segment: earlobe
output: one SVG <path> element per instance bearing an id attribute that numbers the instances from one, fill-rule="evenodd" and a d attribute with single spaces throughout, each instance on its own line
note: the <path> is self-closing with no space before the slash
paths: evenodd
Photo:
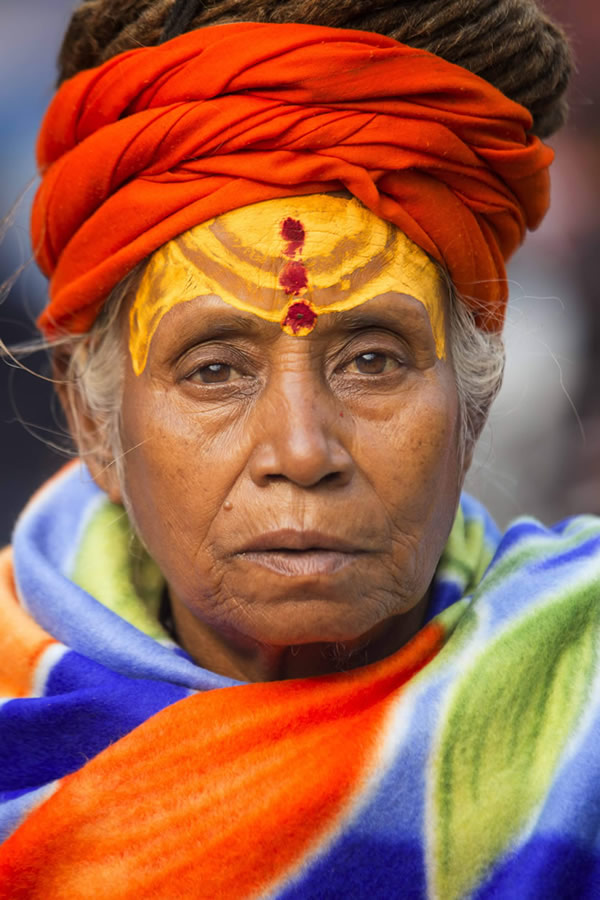
<path id="1" fill-rule="evenodd" d="M 53 374 L 57 393 L 67 421 L 69 431 L 81 459 L 86 464 L 93 479 L 99 488 L 105 492 L 113 503 L 122 504 L 122 493 L 116 463 L 111 448 L 106 445 L 106 423 L 91 415 L 77 381 L 70 369 L 69 357 L 64 354 L 56 353 L 53 358 Z"/>
<path id="2" fill-rule="evenodd" d="M 100 458 L 96 455 L 86 454 L 85 456 L 81 454 L 82 459 L 86 464 L 94 481 L 98 487 L 106 493 L 112 503 L 123 505 L 122 493 L 115 458 Z"/>

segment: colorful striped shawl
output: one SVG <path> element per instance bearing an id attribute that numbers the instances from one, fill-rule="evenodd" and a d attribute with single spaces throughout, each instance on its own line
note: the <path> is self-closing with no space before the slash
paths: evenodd
<path id="1" fill-rule="evenodd" d="M 18 523 L 13 548 L 0 558 L 0 760 L 0 823 L 5 841 L 0 850 L 0 898 L 312 898 L 565 898 L 600 897 L 600 521 L 589 516 L 569 520 L 550 530 L 530 519 L 518 520 L 502 537 L 478 503 L 464 496 L 434 581 L 427 624 L 407 646 L 386 660 L 339 675 L 274 683 L 239 684 L 200 668 L 169 639 L 156 620 L 162 581 L 152 562 L 137 550 L 122 513 L 92 485 L 85 469 L 78 464 L 67 467 L 35 496 Z"/>

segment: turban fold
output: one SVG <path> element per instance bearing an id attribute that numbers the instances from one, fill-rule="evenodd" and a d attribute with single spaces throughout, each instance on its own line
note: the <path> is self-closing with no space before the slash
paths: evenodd
<path id="1" fill-rule="evenodd" d="M 374 33 L 296 24 L 234 23 L 195 30 L 155 47 L 130 50 L 65 82 L 50 105 L 39 136 L 38 161 L 42 177 L 32 213 L 33 248 L 40 267 L 50 278 L 50 302 L 38 321 L 46 335 L 87 331 L 112 288 L 139 262 L 163 244 L 192 227 L 233 209 L 270 198 L 347 189 L 375 214 L 397 225 L 419 246 L 445 266 L 484 330 L 501 329 L 507 297 L 504 262 L 522 241 L 526 228 L 536 228 L 548 207 L 550 149 L 530 134 L 531 114 L 481 78 L 434 55 Z"/>

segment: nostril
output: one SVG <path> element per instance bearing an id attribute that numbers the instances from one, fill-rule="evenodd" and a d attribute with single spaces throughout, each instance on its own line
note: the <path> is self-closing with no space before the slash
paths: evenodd
<path id="1" fill-rule="evenodd" d="M 289 481 L 289 480 L 285 475 L 281 474 L 266 474 L 266 478 L 269 483 L 275 483 Z"/>
<path id="2" fill-rule="evenodd" d="M 326 474 L 312 484 L 303 485 L 307 488 L 325 484 L 333 485 L 342 480 L 344 474 L 340 471 L 336 471 Z M 273 484 L 284 482 L 294 481 L 297 480 L 284 474 L 274 474 L 266 474 L 265 478 L 268 483 Z"/>

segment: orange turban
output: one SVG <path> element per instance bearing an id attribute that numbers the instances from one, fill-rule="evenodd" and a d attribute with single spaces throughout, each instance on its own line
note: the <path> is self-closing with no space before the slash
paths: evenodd
<path id="1" fill-rule="evenodd" d="M 50 105 L 39 137 L 38 160 L 43 178 L 34 203 L 32 226 L 34 254 L 50 281 L 50 303 L 38 321 L 46 335 L 87 331 L 112 288 L 140 261 L 173 237 L 219 214 L 270 198 L 347 189 L 375 214 L 395 224 L 432 257 L 444 264 L 485 330 L 500 330 L 507 298 L 504 262 L 522 241 L 526 228 L 536 228 L 547 209 L 552 151 L 529 133 L 531 114 L 482 79 L 435 56 L 374 33 L 300 25 L 241 23 L 200 28 L 155 47 L 130 50 L 65 82 Z"/>

